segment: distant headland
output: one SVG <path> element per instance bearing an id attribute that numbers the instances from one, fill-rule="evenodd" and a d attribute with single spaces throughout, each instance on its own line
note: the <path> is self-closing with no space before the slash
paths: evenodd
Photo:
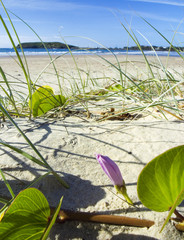
<path id="1" fill-rule="evenodd" d="M 69 47 L 71 49 L 78 49 L 78 47 L 76 46 L 71 45 L 67 45 L 63 43 L 59 42 L 42 42 L 44 43 L 40 42 L 23 42 L 25 43 L 21 43 L 22 48 L 35 48 L 44 49 L 45 47 L 49 49 L 67 49 Z M 20 46 L 18 43 L 17 48 L 20 48 Z"/>

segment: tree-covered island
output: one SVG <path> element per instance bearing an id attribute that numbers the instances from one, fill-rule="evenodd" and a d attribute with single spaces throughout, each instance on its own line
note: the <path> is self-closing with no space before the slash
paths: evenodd
<path id="1" fill-rule="evenodd" d="M 67 45 L 63 43 L 59 42 L 42 42 L 44 43 L 40 42 L 23 42 L 25 43 L 21 43 L 22 48 L 37 48 L 42 49 L 40 48 L 45 48 L 45 47 L 49 49 L 67 49 L 69 47 L 71 49 L 78 49 L 78 47 L 76 46 L 71 45 Z M 20 44 L 19 45 L 18 43 L 17 48 L 20 48 Z"/>

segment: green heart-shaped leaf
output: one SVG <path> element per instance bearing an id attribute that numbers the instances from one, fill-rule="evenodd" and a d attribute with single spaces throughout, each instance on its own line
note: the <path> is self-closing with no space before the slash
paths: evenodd
<path id="1" fill-rule="evenodd" d="M 0 223 L 0 240 L 25 240 L 27 239 L 32 240 L 39 240 L 43 234 L 47 226 L 50 213 L 50 208 L 47 200 L 42 193 L 38 190 L 34 188 L 29 188 L 20 192 L 7 210 L 5 214 Z"/>
<path id="2" fill-rule="evenodd" d="M 54 95 L 54 93 L 53 89 L 49 86 L 42 86 L 35 91 L 32 96 L 32 106 L 33 116 L 35 117 L 40 116 L 46 113 L 50 110 L 56 107 L 61 106 L 66 102 L 66 98 L 64 96 L 60 95 Z M 30 101 L 29 104 L 30 106 Z"/>
<path id="3" fill-rule="evenodd" d="M 144 168 L 140 174 L 138 180 L 137 189 L 139 198 L 144 205 L 148 208 L 152 210 L 160 212 L 169 210 L 171 208 L 177 203 L 178 206 L 183 199 L 182 194 L 184 187 L 184 145 L 182 145 L 171 149 L 158 156 L 148 163 Z"/>

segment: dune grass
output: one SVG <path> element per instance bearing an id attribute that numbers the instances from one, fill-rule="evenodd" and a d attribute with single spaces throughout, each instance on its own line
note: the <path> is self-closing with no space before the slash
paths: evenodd
<path id="1" fill-rule="evenodd" d="M 130 27 L 126 27 L 122 22 L 123 27 L 142 53 L 142 63 L 144 67 L 139 68 L 140 62 L 129 60 L 127 51 L 127 57 L 124 62 L 120 62 L 119 58 L 112 52 L 106 48 L 109 52 L 114 58 L 113 62 L 102 55 L 96 55 L 100 64 L 104 64 L 116 73 L 115 77 L 106 75 L 94 77 L 90 72 L 92 70 L 90 65 L 87 70 L 81 69 L 69 46 L 68 51 L 72 58 L 75 66 L 75 75 L 57 68 L 55 63 L 60 57 L 64 61 L 65 54 L 53 58 L 37 33 L 26 23 L 21 19 L 33 32 L 43 44 L 44 48 L 47 50 L 50 61 L 35 79 L 31 79 L 30 71 L 24 51 L 21 46 L 21 55 L 17 50 L 15 43 L 5 22 L 1 16 L 0 19 L 5 29 L 15 51 L 17 64 L 22 70 L 25 78 L 25 82 L 11 75 L 11 77 L 0 68 L 1 78 L 1 95 L 0 102 L 12 116 L 28 116 L 32 119 L 32 95 L 39 86 L 39 79 L 46 73 L 48 68 L 52 66 L 54 71 L 54 75 L 57 79 L 58 87 L 60 95 L 64 95 L 67 99 L 66 103 L 58 107 L 59 103 L 56 105 L 55 112 L 59 110 L 66 111 L 69 109 L 81 108 L 88 113 L 87 115 L 93 114 L 93 108 L 98 107 L 103 111 L 109 108 L 119 109 L 117 114 L 131 113 L 142 114 L 152 114 L 152 109 L 158 109 L 165 119 L 169 112 L 178 119 L 182 119 L 183 114 L 183 110 L 179 108 L 180 104 L 183 100 L 182 90 L 183 78 L 182 73 L 171 71 L 164 65 L 149 41 L 145 36 L 143 36 L 151 47 L 154 52 L 155 58 L 154 63 L 146 56 L 136 35 Z M 164 38 L 167 43 L 178 53 L 179 57 L 183 60 L 183 55 L 177 48 L 156 29 L 144 19 L 143 20 L 155 31 Z M 20 47 L 21 43 L 8 12 L 4 6 L 4 8 Z M 133 72 L 137 71 L 137 75 L 127 71 L 132 65 Z M 22 90 L 17 90 L 14 85 L 14 81 Z M 65 87 L 67 82 L 70 87 Z M 99 44 L 100 47 L 106 47 Z M 45 85 L 49 84 L 45 81 Z M 89 64 L 86 61 L 86 66 Z M 27 89 L 27 96 L 25 93 Z"/>

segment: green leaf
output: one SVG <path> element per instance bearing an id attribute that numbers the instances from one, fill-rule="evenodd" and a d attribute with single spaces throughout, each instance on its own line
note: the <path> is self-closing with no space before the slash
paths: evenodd
<path id="1" fill-rule="evenodd" d="M 122 91 L 123 89 L 122 85 L 118 84 L 114 85 L 116 86 L 111 86 L 107 88 L 107 89 L 111 91 L 116 91 L 114 92 L 118 91 Z"/>
<path id="2" fill-rule="evenodd" d="M 182 194 L 184 186 L 184 145 L 170 149 L 162 154 L 153 159 L 152 161 L 147 164 L 140 174 L 138 180 L 137 189 L 139 198 L 144 205 L 148 208 L 152 210 L 160 212 L 167 211 L 175 205 L 179 205 L 182 201 L 184 196 Z"/>
<path id="3" fill-rule="evenodd" d="M 0 239 L 3 240 L 39 240 L 43 234 L 47 226 L 50 213 L 50 208 L 47 200 L 42 193 L 38 190 L 34 188 L 29 188 L 24 190 L 19 193 L 6 212 L 0 223 Z"/>
<path id="4" fill-rule="evenodd" d="M 54 95 L 53 89 L 49 86 L 42 86 L 35 91 L 32 96 L 32 106 L 33 116 L 35 117 L 40 116 L 46 113 L 50 110 L 59 106 L 61 106 L 66 102 L 66 98 L 64 96 L 60 95 Z"/>
<path id="5" fill-rule="evenodd" d="M 51 229 L 55 222 L 60 210 L 62 201 L 63 200 L 63 196 L 60 200 L 59 204 L 58 204 L 57 208 L 56 208 L 52 218 L 48 226 L 41 239 L 42 240 L 46 240 L 48 236 Z"/>

